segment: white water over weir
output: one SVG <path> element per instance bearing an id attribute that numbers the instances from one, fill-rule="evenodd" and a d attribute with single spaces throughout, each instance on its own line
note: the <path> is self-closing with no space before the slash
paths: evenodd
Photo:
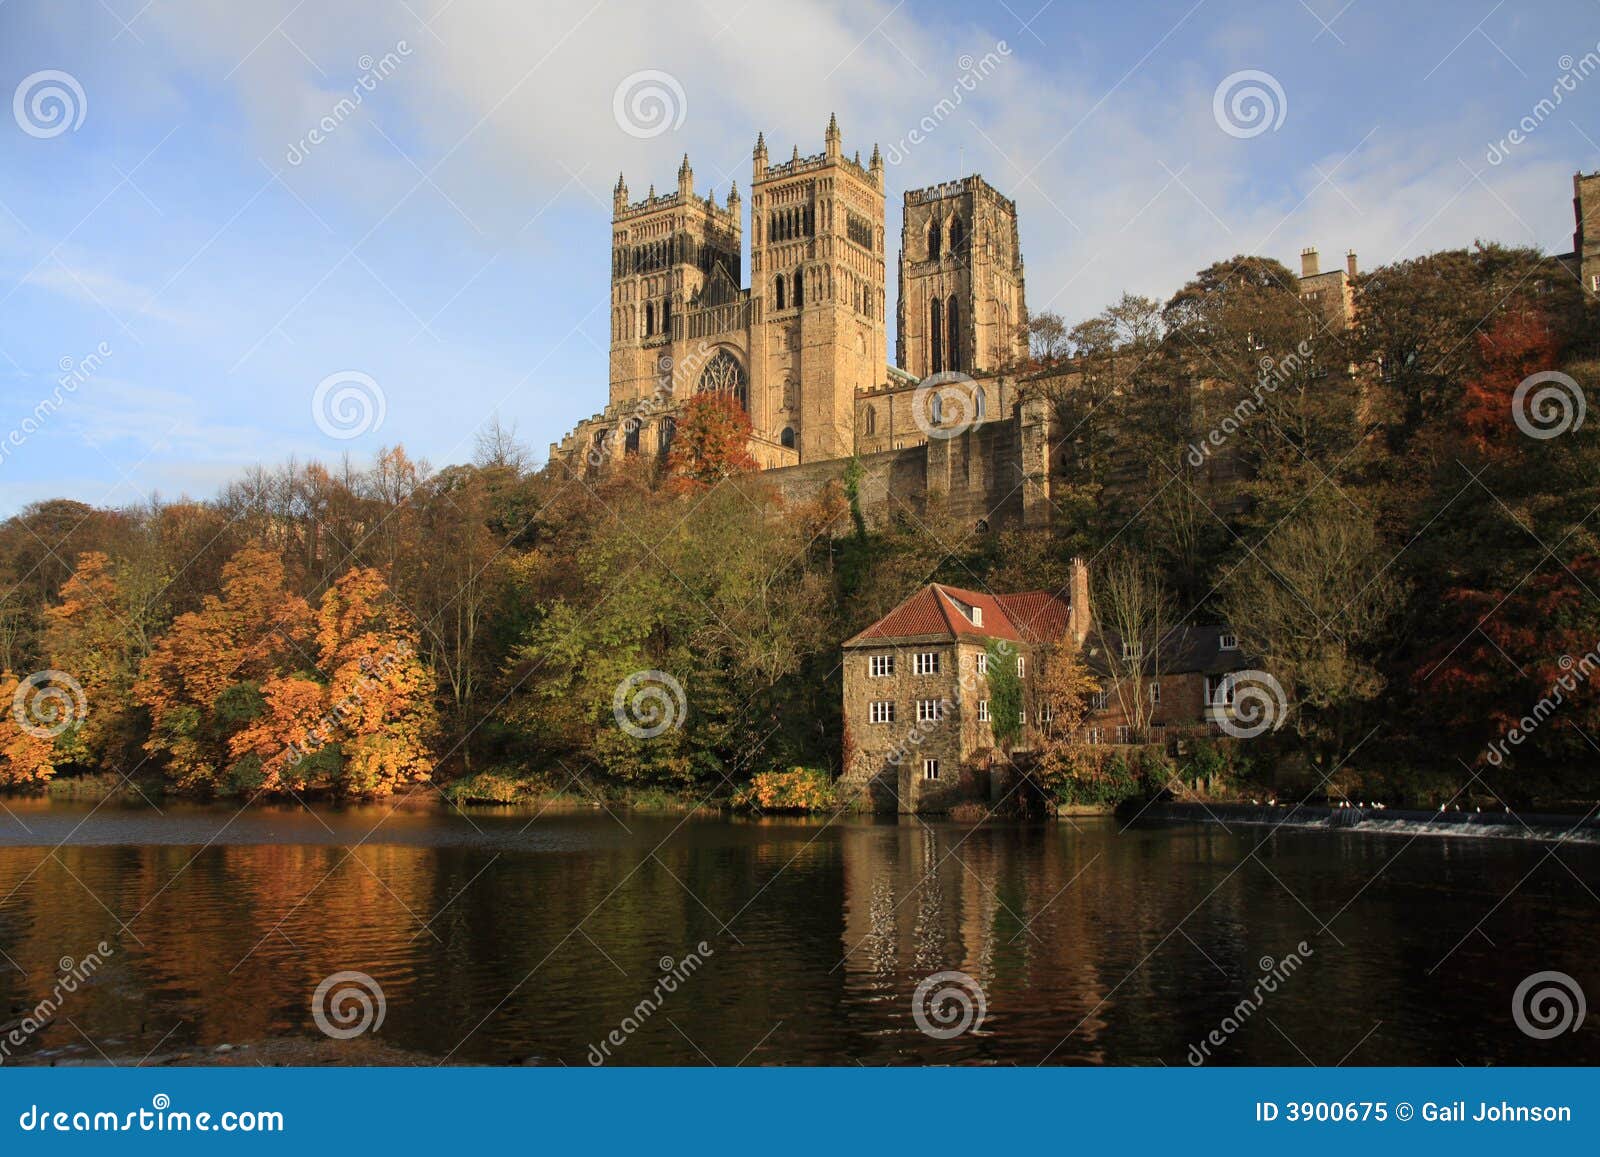
<path id="1" fill-rule="evenodd" d="M 1261 825 L 1415 836 L 1425 835 L 1600 844 L 1600 818 L 1592 812 L 1587 815 L 1558 815 L 1545 813 L 1438 811 L 1350 806 L 1339 807 L 1281 804 L 1277 805 L 1162 802 L 1151 805 L 1140 813 L 1141 820 L 1232 825 Z"/>

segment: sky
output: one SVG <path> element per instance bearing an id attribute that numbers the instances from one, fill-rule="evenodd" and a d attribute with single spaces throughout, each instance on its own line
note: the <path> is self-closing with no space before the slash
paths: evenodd
<path id="1" fill-rule="evenodd" d="M 821 151 L 829 113 L 837 114 L 846 153 L 885 150 L 891 316 L 903 192 L 976 171 L 1018 203 L 1029 307 L 1081 321 L 1128 291 L 1164 299 L 1209 262 L 1256 252 L 1297 267 L 1301 248 L 1317 245 L 1326 269 L 1354 248 L 1363 269 L 1480 239 L 1570 251 L 1572 173 L 1600 169 L 1600 4 L 1593 0 L 1311 0 L 1094 3 L 768 0 L 547 3 L 511 0 L 0 0 L 0 517 L 51 496 L 114 507 L 213 494 L 253 463 L 370 458 L 396 443 L 436 467 L 467 460 L 486 421 L 513 425 L 536 454 L 606 403 L 611 189 L 621 171 L 634 198 L 674 189 L 679 158 L 689 153 L 699 192 L 748 194 L 754 138 L 763 131 L 774 161 Z"/>

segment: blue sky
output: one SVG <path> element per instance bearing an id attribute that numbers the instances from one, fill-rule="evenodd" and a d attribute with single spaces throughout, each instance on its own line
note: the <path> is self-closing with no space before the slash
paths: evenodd
<path id="1" fill-rule="evenodd" d="M 1600 168 L 1600 72 L 1570 82 L 1553 112 L 1535 110 L 1560 82 L 1600 59 L 1600 4 L 1317 0 L 1265 3 L 916 2 L 521 3 L 510 0 L 150 0 L 0 0 L 0 97 L 22 95 L 0 122 L 0 516 L 52 495 L 112 506 L 212 493 L 248 465 L 291 457 L 365 460 L 396 442 L 438 466 L 470 457 L 474 433 L 493 415 L 513 424 L 538 453 L 605 402 L 610 191 L 620 169 L 634 194 L 673 188 L 679 155 L 691 154 L 699 191 L 749 188 L 751 146 L 762 129 L 775 159 L 819 151 L 829 112 L 837 112 L 847 152 L 902 141 L 926 117 L 936 126 L 887 168 L 892 263 L 897 254 L 901 192 L 976 170 L 1019 203 L 1029 305 L 1080 320 L 1128 290 L 1164 298 L 1198 267 L 1242 250 L 1296 262 L 1302 246 L 1319 245 L 1326 267 L 1354 247 L 1364 268 L 1480 238 L 1569 250 L 1572 172 Z M 332 438 L 312 416 L 318 383 L 353 372 L 382 391 L 383 422 L 356 438 Z M 624 79 L 647 69 L 671 76 L 673 114 L 661 133 L 623 131 L 613 101 Z M 1226 78 L 1246 70 L 1268 74 L 1271 127 L 1219 122 L 1213 99 Z M 71 128 L 31 105 L 48 69 L 70 75 Z M 935 112 L 971 63 L 993 60 L 952 112 Z M 1536 126 L 1492 164 L 1489 152 L 1526 117 Z M 58 379 L 87 360 L 93 371 L 64 393 Z M 338 110 L 366 75 L 359 106 Z"/>

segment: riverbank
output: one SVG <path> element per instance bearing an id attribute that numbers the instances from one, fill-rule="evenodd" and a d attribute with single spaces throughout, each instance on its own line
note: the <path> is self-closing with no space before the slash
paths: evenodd
<path id="1" fill-rule="evenodd" d="M 430 1067 L 443 1063 L 442 1058 L 396 1047 L 366 1035 L 345 1040 L 326 1038 L 285 1037 L 250 1043 L 176 1049 L 140 1056 L 57 1057 L 47 1054 L 17 1057 L 8 1062 L 10 1067 L 324 1067 Z"/>
<path id="2" fill-rule="evenodd" d="M 1592 843 L 1600 844 L 1600 817 L 1593 811 L 1587 814 L 1518 813 L 1514 811 L 1493 812 L 1288 805 L 1165 802 L 1127 810 L 1142 821 L 1281 827 L 1416 836 L 1466 836 L 1482 838 Z"/>

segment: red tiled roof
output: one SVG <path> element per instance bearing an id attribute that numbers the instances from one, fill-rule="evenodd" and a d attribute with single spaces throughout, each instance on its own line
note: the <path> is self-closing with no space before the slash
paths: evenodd
<path id="1" fill-rule="evenodd" d="M 1066 631 L 1070 608 L 1065 599 L 1046 591 L 997 596 L 939 584 L 931 584 L 916 592 L 872 625 L 845 642 L 846 647 L 878 640 L 931 637 L 975 640 L 996 639 L 1033 642 L 1052 641 Z M 967 607 L 981 611 L 982 627 L 972 622 Z"/>

